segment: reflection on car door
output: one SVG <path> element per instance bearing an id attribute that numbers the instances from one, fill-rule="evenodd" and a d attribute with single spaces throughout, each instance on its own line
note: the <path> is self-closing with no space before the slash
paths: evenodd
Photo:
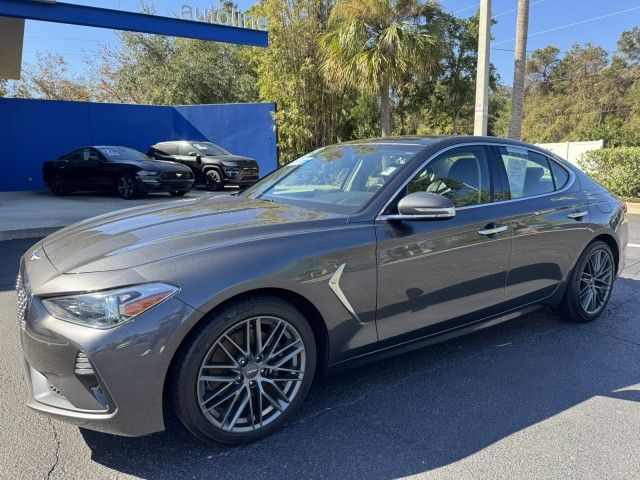
<path id="1" fill-rule="evenodd" d="M 570 172 L 554 160 L 538 152 L 518 147 L 495 147 L 494 151 L 504 184 L 511 200 L 504 203 L 509 212 L 513 234 L 513 247 L 506 289 L 506 296 L 509 307 L 539 300 L 551 294 L 570 270 L 586 238 L 589 219 L 589 212 L 578 183 Z"/>
<path id="2" fill-rule="evenodd" d="M 77 189 L 90 189 L 94 187 L 95 176 L 88 162 L 89 154 L 88 156 L 89 148 L 84 148 L 70 153 L 66 158 L 67 162 L 64 169 L 65 175 L 65 179 L 68 183 L 70 185 Z"/>
<path id="3" fill-rule="evenodd" d="M 402 336 L 415 337 L 417 331 L 427 334 L 469 322 L 502 311 L 505 297 L 505 285 L 511 248 L 511 234 L 507 219 L 499 205 L 493 202 L 495 181 L 486 147 L 476 145 L 448 150 L 429 162 L 409 183 L 376 221 L 378 274 L 378 297 L 377 326 L 380 340 L 394 338 L 402 342 Z M 456 206 L 456 217 L 445 220 L 417 220 L 387 221 L 383 215 L 397 213 L 396 205 L 401 196 L 415 191 L 427 191 L 451 198 Z"/>

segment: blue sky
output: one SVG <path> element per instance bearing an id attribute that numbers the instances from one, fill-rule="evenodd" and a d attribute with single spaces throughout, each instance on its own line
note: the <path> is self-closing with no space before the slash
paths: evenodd
<path id="1" fill-rule="evenodd" d="M 531 0 L 528 51 L 553 44 L 566 51 L 575 43 L 594 43 L 612 52 L 616 50 L 616 42 L 621 31 L 640 25 L 640 0 L 617 0 L 609 2 L 597 2 L 593 0 Z M 67 59 L 73 71 L 81 75 L 83 70 L 83 59 L 103 43 L 117 43 L 117 38 L 114 31 L 66 25 L 29 21 L 26 25 L 23 62 L 33 61 L 37 51 L 60 53 Z M 497 68 L 503 83 L 510 84 L 512 80 L 514 43 L 517 0 L 493 0 L 492 11 L 498 23 L 493 27 L 494 45 L 491 59 Z M 151 0 L 160 15 L 171 15 L 179 11 L 182 3 L 205 8 L 215 2 L 200 0 Z M 63 0 L 68 2 L 126 10 L 138 11 L 140 3 L 136 0 Z M 440 0 L 444 8 L 461 16 L 471 16 L 478 8 L 479 0 Z M 242 11 L 255 2 L 251 0 L 237 0 Z M 586 21 L 596 17 L 603 17 L 593 21 Z M 569 24 L 575 25 L 562 27 Z"/>

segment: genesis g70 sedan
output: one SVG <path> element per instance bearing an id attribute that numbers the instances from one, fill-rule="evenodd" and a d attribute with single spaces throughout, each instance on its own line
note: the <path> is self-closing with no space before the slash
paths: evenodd
<path id="1" fill-rule="evenodd" d="M 202 438 L 228 443 L 242 443 L 267 435 L 287 422 L 301 405 L 316 373 L 324 373 L 451 338 L 548 306 L 555 306 L 568 321 L 587 322 L 596 319 L 607 306 L 616 277 L 623 267 L 627 237 L 626 205 L 575 167 L 545 150 L 516 141 L 481 137 L 411 138 L 371 139 L 322 148 L 285 165 L 241 193 L 132 208 L 90 219 L 63 229 L 37 243 L 22 258 L 17 283 L 19 321 L 30 395 L 27 404 L 37 411 L 93 429 L 134 437 L 165 429 L 166 416 L 175 414 L 190 431 Z"/>

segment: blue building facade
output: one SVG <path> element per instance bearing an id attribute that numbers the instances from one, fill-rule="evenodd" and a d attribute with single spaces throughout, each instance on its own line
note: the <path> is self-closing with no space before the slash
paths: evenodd
<path id="1" fill-rule="evenodd" d="M 38 190 L 44 188 L 41 171 L 43 161 L 54 159 L 74 149 L 91 145 L 125 145 L 145 152 L 152 144 L 165 140 L 207 140 L 220 145 L 234 154 L 249 156 L 256 159 L 260 166 L 261 176 L 277 168 L 276 132 L 273 117 L 275 105 L 270 103 L 197 105 L 189 106 L 156 106 L 0 98 L 0 143 L 3 147 L 0 162 L 2 166 L 0 178 L 0 191 Z"/>

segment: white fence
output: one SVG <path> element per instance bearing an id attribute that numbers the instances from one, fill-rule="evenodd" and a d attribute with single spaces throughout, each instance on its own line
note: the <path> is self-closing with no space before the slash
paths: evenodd
<path id="1" fill-rule="evenodd" d="M 546 149 L 567 160 L 578 167 L 578 161 L 583 154 L 589 151 L 602 149 L 604 146 L 604 140 L 599 140 L 595 141 L 566 142 L 556 143 L 536 144 L 540 147 Z"/>

